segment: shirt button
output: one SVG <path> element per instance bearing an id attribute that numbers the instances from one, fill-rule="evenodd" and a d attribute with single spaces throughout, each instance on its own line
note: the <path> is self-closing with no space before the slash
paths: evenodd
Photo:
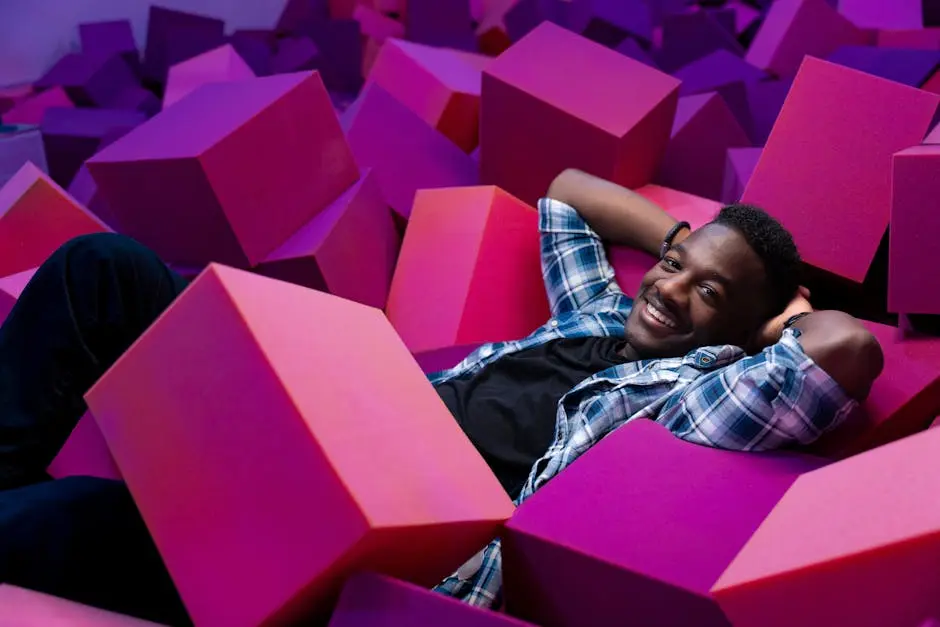
<path id="1" fill-rule="evenodd" d="M 550 326 L 553 328 L 557 328 L 559 324 L 557 320 L 556 319 L 552 319 L 550 323 Z"/>

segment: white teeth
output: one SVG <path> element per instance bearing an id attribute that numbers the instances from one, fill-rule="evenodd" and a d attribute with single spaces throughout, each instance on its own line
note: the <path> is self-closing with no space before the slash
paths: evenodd
<path id="1" fill-rule="evenodd" d="M 676 328 L 676 323 L 671 318 L 667 317 L 665 313 L 654 307 L 651 303 L 647 303 L 647 311 L 654 319 L 670 328 Z"/>

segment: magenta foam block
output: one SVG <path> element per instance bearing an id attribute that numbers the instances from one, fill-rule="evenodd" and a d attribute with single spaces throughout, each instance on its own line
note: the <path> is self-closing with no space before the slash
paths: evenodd
<path id="1" fill-rule="evenodd" d="M 6 319 L 22 292 L 26 285 L 32 277 L 36 269 L 32 268 L 12 275 L 0 278 L 0 325 Z"/>
<path id="2" fill-rule="evenodd" d="M 932 75 L 940 64 L 940 50 L 931 51 L 865 46 L 843 46 L 827 57 L 828 61 L 856 69 L 877 76 L 914 87 L 919 87 Z"/>
<path id="3" fill-rule="evenodd" d="M 922 29 L 879 30 L 876 37 L 876 42 L 879 47 L 933 50 L 940 50 L 940 28 L 926 28 Z"/>
<path id="4" fill-rule="evenodd" d="M 496 612 L 485 610 L 435 592 L 407 583 L 372 573 L 363 573 L 352 576 L 344 587 L 337 607 L 328 627 L 525 627 L 529 624 Z"/>
<path id="5" fill-rule="evenodd" d="M 35 82 L 36 88 L 43 89 L 58 86 L 63 88 L 74 103 L 83 106 L 109 106 L 124 89 L 137 85 L 137 79 L 132 70 L 120 55 L 102 56 L 83 53 L 72 53 L 64 56 L 42 77 Z"/>
<path id="6" fill-rule="evenodd" d="M 669 16 L 662 23 L 662 45 L 656 52 L 655 57 L 660 67 L 666 71 L 672 72 L 719 49 L 728 51 L 739 56 L 745 53 L 733 34 L 727 31 L 708 11 L 698 11 Z"/>
<path id="7" fill-rule="evenodd" d="M 481 345 L 480 343 L 466 345 L 450 346 L 440 349 L 413 354 L 416 360 L 424 372 L 430 374 L 440 372 L 455 367 Z"/>
<path id="8" fill-rule="evenodd" d="M 736 34 L 740 35 L 752 27 L 760 20 L 762 16 L 759 10 L 744 0 L 730 0 L 725 6 L 734 13 L 734 25 Z"/>
<path id="9" fill-rule="evenodd" d="M 844 458 L 908 436 L 925 428 L 935 416 L 940 415 L 940 341 L 933 338 L 903 339 L 898 328 L 865 321 L 865 325 L 880 343 L 884 354 L 884 370 L 873 386 L 870 394 L 859 410 L 837 429 L 825 435 L 812 446 L 813 452 L 832 458 Z"/>
<path id="10" fill-rule="evenodd" d="M 914 29 L 923 27 L 923 0 L 893 0 L 888 4 L 875 0 L 837 0 L 838 11 L 860 28 L 883 29 Z"/>
<path id="11" fill-rule="evenodd" d="M 363 85 L 362 66 L 362 37 L 359 23 L 353 19 L 336 19 L 326 22 L 313 24 L 304 34 L 309 34 L 320 51 L 320 61 L 318 68 L 326 85 L 330 90 L 353 94 L 357 93 Z"/>
<path id="12" fill-rule="evenodd" d="M 25 163 L 30 162 L 44 172 L 48 172 L 47 162 L 41 134 L 37 126 L 27 125 L 6 125 L 0 124 L 0 188 L 17 173 Z"/>
<path id="13" fill-rule="evenodd" d="M 808 56 L 802 65 L 741 200 L 763 207 L 780 220 L 793 234 L 804 261 L 820 269 L 859 283 L 863 280 L 888 225 L 890 206 L 891 154 L 921 142 L 940 101 L 938 96 Z M 852 224 L 851 231 L 846 231 L 845 224 Z"/>
<path id="14" fill-rule="evenodd" d="M 738 120 L 751 125 L 747 129 L 754 145 L 763 146 L 767 140 L 792 85 L 792 80 L 771 80 L 767 81 L 744 83 L 738 83 L 743 88 L 746 109 L 747 113 L 737 115 Z M 729 106 L 734 106 L 729 98 Z"/>
<path id="15" fill-rule="evenodd" d="M 405 18 L 405 30 L 407 39 L 422 44 L 473 51 L 477 50 L 470 10 L 470 0 L 408 0 Z"/>
<path id="16" fill-rule="evenodd" d="M 685 624 L 700 627 L 729 627 L 729 623 L 708 592 L 748 539 L 800 474 L 821 467 L 822 460 L 793 453 L 744 453 L 719 450 L 682 441 L 660 425 L 648 420 L 635 420 L 612 433 L 519 507 L 503 533 L 503 565 L 506 606 L 511 614 L 547 627 L 583 627 L 622 624 L 623 616 L 644 627 L 672 627 Z"/>
<path id="17" fill-rule="evenodd" d="M 103 57 L 115 55 L 120 55 L 123 59 L 135 72 L 139 70 L 140 64 L 140 56 L 134 36 L 131 20 L 114 20 L 110 21 L 83 23 L 78 25 L 80 43 L 82 52 L 88 55 Z"/>
<path id="18" fill-rule="evenodd" d="M 5 627 L 161 627 L 155 623 L 110 612 L 31 590 L 3 583 L 0 587 L 0 613 Z"/>
<path id="19" fill-rule="evenodd" d="M 762 80 L 767 77 L 766 73 L 750 64 L 739 56 L 725 49 L 719 49 L 682 67 L 674 73 L 675 78 L 681 80 L 680 95 L 691 95 L 715 90 L 721 87 L 738 81 L 747 82 L 754 82 Z"/>
<path id="20" fill-rule="evenodd" d="M 453 347 L 522 338 L 546 322 L 550 315 L 541 272 L 537 211 L 500 189 L 492 186 L 477 186 L 418 191 L 395 272 L 386 310 L 389 319 L 411 352 L 419 354 Z"/>
<path id="21" fill-rule="evenodd" d="M 675 111 L 679 81 L 657 70 L 550 23 L 544 23 L 490 64 L 483 74 L 481 117 L 481 177 L 484 182 L 495 184 L 532 205 L 543 194 L 554 177 L 566 168 L 574 167 L 634 189 L 650 182 L 665 150 Z"/>
<path id="22" fill-rule="evenodd" d="M 143 112 L 125 109 L 51 108 L 46 113 L 40 126 L 48 162 L 50 177 L 64 187 L 68 186 L 83 163 L 105 145 L 128 133 L 147 119 Z"/>
<path id="23" fill-rule="evenodd" d="M 90 476 L 105 479 L 121 480 L 122 478 L 94 417 L 87 411 L 80 419 L 63 446 L 45 471 L 56 480 L 71 476 Z"/>
<path id="24" fill-rule="evenodd" d="M 940 222 L 929 209 L 940 191 L 940 145 L 926 145 L 909 148 L 895 154 L 893 160 L 890 224 L 888 299 L 889 312 L 940 314 L 940 283 L 935 273 L 923 271 L 931 266 L 932 241 L 930 235 L 940 229 Z"/>
<path id="25" fill-rule="evenodd" d="M 465 151 L 470 152 L 477 146 L 479 137 L 479 116 L 482 69 L 491 62 L 487 57 L 450 49 L 436 48 L 390 38 L 382 47 L 373 65 L 369 80 L 375 82 Z"/>
<path id="26" fill-rule="evenodd" d="M 278 41 L 276 50 L 271 60 L 271 73 L 284 73 L 316 69 L 320 63 L 320 51 L 311 38 L 306 36 L 295 36 L 284 38 Z"/>
<path id="27" fill-rule="evenodd" d="M 108 227 L 72 198 L 44 173 L 31 163 L 26 163 L 0 190 L 0 277 L 15 274 L 40 266 L 46 258 L 67 241 L 80 235 L 109 231 Z"/>
<path id="28" fill-rule="evenodd" d="M 477 167 L 473 160 L 455 144 L 429 125 L 416 114 L 377 84 L 371 82 L 363 91 L 358 100 L 346 113 L 344 119 L 349 145 L 361 167 L 373 168 L 385 200 L 400 217 L 407 219 L 411 213 L 416 190 L 426 188 L 454 187 L 477 184 Z"/>
<path id="29" fill-rule="evenodd" d="M 727 204 L 735 203 L 739 201 L 748 182 L 760 158 L 762 149 L 751 147 L 728 148 L 725 166 L 724 179 L 722 188 L 721 201 Z"/>
<path id="30" fill-rule="evenodd" d="M 19 102 L 31 96 L 34 92 L 32 84 L 23 84 L 21 85 L 15 85 L 0 87 L 0 116 L 2 116 Z"/>
<path id="31" fill-rule="evenodd" d="M 746 60 L 755 66 L 780 76 L 795 75 L 805 55 L 825 57 L 843 45 L 862 45 L 867 43 L 867 35 L 823 0 L 777 0 L 771 6 L 746 55 Z"/>
<path id="32" fill-rule="evenodd" d="M 655 203 L 675 219 L 688 221 L 693 229 L 699 228 L 714 218 L 722 204 L 713 200 L 656 185 L 647 185 L 636 190 L 638 194 Z M 614 269 L 617 283 L 628 296 L 635 297 L 639 290 L 643 276 L 658 262 L 656 257 L 643 251 L 623 246 L 610 246 L 608 253 L 609 261 Z"/>
<path id="33" fill-rule="evenodd" d="M 363 4 L 356 4 L 353 17 L 359 24 L 365 42 L 363 46 L 363 57 L 362 74 L 367 79 L 371 78 L 370 74 L 377 58 L 384 47 L 384 42 L 390 38 L 403 39 L 405 34 L 404 26 L 401 22 L 386 15 L 373 7 Z"/>
<path id="34" fill-rule="evenodd" d="M 205 85 L 87 160 L 87 165 L 111 211 L 115 228 L 152 248 L 168 262 L 198 268 L 212 261 L 243 267 L 258 263 L 357 180 L 359 171 L 344 138 L 327 93 L 317 72 L 284 75 Z"/>
<path id="35" fill-rule="evenodd" d="M 726 154 L 729 148 L 750 146 L 750 139 L 738 123 L 720 95 L 716 92 L 680 97 L 671 136 L 656 182 L 662 185 L 700 196 L 717 200 L 721 197 L 724 180 Z"/>
<path id="36" fill-rule="evenodd" d="M 9 125 L 16 124 L 37 125 L 41 123 L 47 109 L 58 107 L 72 107 L 74 104 L 62 87 L 54 87 L 47 90 L 20 100 L 2 116 L 3 123 Z"/>
<path id="37" fill-rule="evenodd" d="M 224 43 L 224 22 L 220 19 L 165 8 L 158 6 L 150 6 L 146 43 L 143 60 L 143 73 L 150 79 L 159 83 L 166 82 L 168 69 L 175 64 L 218 47 Z"/>
<path id="38" fill-rule="evenodd" d="M 169 68 L 163 100 L 163 108 L 173 104 L 206 83 L 233 81 L 254 78 L 255 74 L 230 44 L 227 44 L 176 64 Z"/>
<path id="39" fill-rule="evenodd" d="M 803 475 L 792 485 L 713 587 L 711 592 L 736 627 L 830 627 L 837 624 L 864 627 L 915 625 L 940 609 L 936 590 L 940 589 L 940 573 L 935 567 L 940 556 L 940 503 L 933 497 L 940 489 L 940 476 L 933 471 L 940 449 L 940 430 L 930 430 Z"/>
<path id="40" fill-rule="evenodd" d="M 266 257 L 256 270 L 261 274 L 323 291 L 384 310 L 400 244 L 400 239 L 389 208 L 382 197 L 375 175 L 367 170 L 354 185 L 322 212 L 301 228 L 282 245 Z"/>
<path id="41" fill-rule="evenodd" d="M 212 263 L 85 396 L 194 624 L 202 626 L 248 627 L 263 624 L 316 624 L 336 601 L 342 583 L 352 572 L 372 570 L 430 588 L 489 542 L 514 509 L 511 502 L 380 310 L 295 285 Z"/>

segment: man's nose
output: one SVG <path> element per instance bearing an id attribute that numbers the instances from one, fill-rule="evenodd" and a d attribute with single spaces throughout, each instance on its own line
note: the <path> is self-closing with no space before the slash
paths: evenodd
<path id="1" fill-rule="evenodd" d="M 656 286 L 660 296 L 665 305 L 678 308 L 683 311 L 688 304 L 689 281 L 684 273 L 678 273 L 664 278 L 657 282 Z"/>

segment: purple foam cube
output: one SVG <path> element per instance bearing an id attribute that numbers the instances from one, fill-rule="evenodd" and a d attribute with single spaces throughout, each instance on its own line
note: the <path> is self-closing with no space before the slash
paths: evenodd
<path id="1" fill-rule="evenodd" d="M 666 18 L 663 23 L 661 48 L 656 52 L 655 57 L 659 65 L 667 72 L 671 72 L 721 48 L 742 57 L 745 52 L 733 35 L 723 28 L 711 14 L 705 11 L 697 12 L 674 15 Z"/>
<path id="2" fill-rule="evenodd" d="M 627 37 L 614 49 L 619 52 L 650 67 L 657 68 L 656 63 L 648 51 L 641 46 L 634 38 Z"/>
<path id="3" fill-rule="evenodd" d="M 730 624 L 708 591 L 790 486 L 801 474 L 822 466 L 822 460 L 793 453 L 743 453 L 720 450 L 679 440 L 662 426 L 648 420 L 636 420 L 616 430 L 520 506 L 503 533 L 504 592 L 509 613 L 540 625 L 589 627 L 623 624 L 626 616 L 630 623 L 647 627 L 726 627 Z"/>
<path id="4" fill-rule="evenodd" d="M 721 97 L 715 93 L 680 97 L 671 137 L 656 182 L 667 187 L 715 200 L 721 198 L 724 179 L 726 153 L 729 148 L 750 146 L 750 140 Z"/>
<path id="5" fill-rule="evenodd" d="M 287 0 L 276 25 L 276 31 L 283 33 L 300 32 L 308 30 L 312 25 L 324 22 L 330 19 L 329 0 Z"/>
<path id="6" fill-rule="evenodd" d="M 713 52 L 684 66 L 672 74 L 682 81 L 679 91 L 680 95 L 690 95 L 714 90 L 734 82 L 755 82 L 767 78 L 766 73 L 750 64 L 739 56 L 724 49 L 720 49 Z"/>
<path id="7" fill-rule="evenodd" d="M 265 76 L 272 73 L 271 66 L 276 40 L 272 31 L 249 31 L 243 30 L 234 32 L 227 41 L 257 76 Z"/>
<path id="8" fill-rule="evenodd" d="M 143 71 L 146 77 L 161 84 L 165 82 L 169 67 L 192 57 L 220 46 L 224 43 L 224 22 L 220 19 L 154 6 L 150 6 L 146 46 L 144 54 Z"/>
<path id="9" fill-rule="evenodd" d="M 659 25 L 668 17 L 678 14 L 687 12 L 689 8 L 689 4 L 688 0 L 647 0 L 651 11 L 654 24 Z"/>
<path id="10" fill-rule="evenodd" d="M 98 191 L 98 187 L 86 166 L 82 165 L 77 172 L 67 190 L 70 196 L 85 207 L 104 222 L 110 226 L 115 223 L 113 214 L 102 196 Z"/>
<path id="11" fill-rule="evenodd" d="M 481 609 L 418 586 L 385 576 L 371 573 L 362 573 L 350 577 L 344 587 L 328 627 L 526 627 L 527 623 L 496 612 Z"/>
<path id="12" fill-rule="evenodd" d="M 614 47 L 621 43 L 628 36 L 634 37 L 648 44 L 652 40 L 653 30 L 652 15 L 648 4 L 642 0 L 571 0 L 569 11 L 569 26 L 590 39 L 609 47 Z"/>
<path id="13" fill-rule="evenodd" d="M 319 63 L 320 52 L 313 40 L 305 36 L 295 36 L 282 39 L 278 43 L 277 50 L 271 61 L 271 73 L 286 73 L 316 69 Z"/>
<path id="14" fill-rule="evenodd" d="M 710 10 L 706 10 L 726 31 L 732 35 L 737 35 L 736 22 L 736 12 L 729 8 L 721 8 L 723 9 Z"/>
<path id="15" fill-rule="evenodd" d="M 142 112 L 147 116 L 151 117 L 159 112 L 161 108 L 161 103 L 154 93 L 147 89 L 138 85 L 134 85 L 121 92 L 113 101 L 109 107 L 113 109 L 129 109 Z"/>
<path id="16" fill-rule="evenodd" d="M 471 17 L 469 0 L 409 0 L 405 20 L 406 38 L 417 43 L 473 51 L 478 50 Z"/>
<path id="17" fill-rule="evenodd" d="M 376 83 L 371 83 L 365 87 L 357 102 L 344 113 L 344 126 L 347 130 L 347 140 L 360 167 L 372 167 L 386 202 L 403 218 L 409 217 L 417 189 L 475 185 L 478 181 L 478 168 L 471 157 Z"/>
<path id="18" fill-rule="evenodd" d="M 147 116 L 141 112 L 125 109 L 52 108 L 46 111 L 40 126 L 43 138 L 51 178 L 63 187 L 68 187 L 82 163 L 106 145 L 127 133 L 145 121 Z"/>
<path id="19" fill-rule="evenodd" d="M 140 70 L 140 57 L 130 20 L 111 21 L 84 23 L 78 25 L 82 52 L 89 55 L 104 57 L 120 55 L 131 68 L 136 72 Z"/>
<path id="20" fill-rule="evenodd" d="M 43 76 L 34 84 L 39 90 L 58 86 L 63 88 L 75 104 L 82 106 L 93 106 L 106 107 L 111 105 L 113 101 L 123 90 L 139 84 L 132 70 L 120 55 L 103 56 L 81 53 L 72 53 L 64 56 Z"/>
<path id="21" fill-rule="evenodd" d="M 860 28 L 883 29 L 912 29 L 924 27 L 923 5 L 931 3 L 923 0 L 891 0 L 887 2 L 880 0 L 838 0 L 837 7 L 839 12 Z"/>
<path id="22" fill-rule="evenodd" d="M 548 21 L 567 28 L 567 4 L 562 0 L 520 0 L 506 12 L 504 19 L 507 34 L 512 41 L 518 41 L 544 21 Z"/>
<path id="23" fill-rule="evenodd" d="M 319 70 L 324 83 L 329 90 L 348 93 L 357 93 L 363 85 L 362 66 L 362 46 L 360 25 L 355 19 L 335 19 L 328 22 L 314 24 L 304 33 L 310 36 L 320 52 Z"/>
<path id="24" fill-rule="evenodd" d="M 745 84 L 746 96 L 750 115 L 751 129 L 750 137 L 755 145 L 764 145 L 767 140 L 792 85 L 792 79 L 785 79 L 781 80 Z"/>
<path id="25" fill-rule="evenodd" d="M 757 147 L 728 148 L 725 167 L 724 180 L 721 201 L 728 204 L 739 202 L 745 187 L 758 162 L 762 149 Z"/>
<path id="26" fill-rule="evenodd" d="M 930 77 L 940 64 L 940 51 L 903 49 L 899 48 L 885 48 L 866 46 L 842 46 L 826 58 L 829 61 L 914 87 L 919 87 Z"/>
<path id="27" fill-rule="evenodd" d="M 44 172 L 48 172 L 42 136 L 38 127 L 33 125 L 6 125 L 0 124 L 0 189 L 18 172 L 26 162 L 30 162 Z"/>

